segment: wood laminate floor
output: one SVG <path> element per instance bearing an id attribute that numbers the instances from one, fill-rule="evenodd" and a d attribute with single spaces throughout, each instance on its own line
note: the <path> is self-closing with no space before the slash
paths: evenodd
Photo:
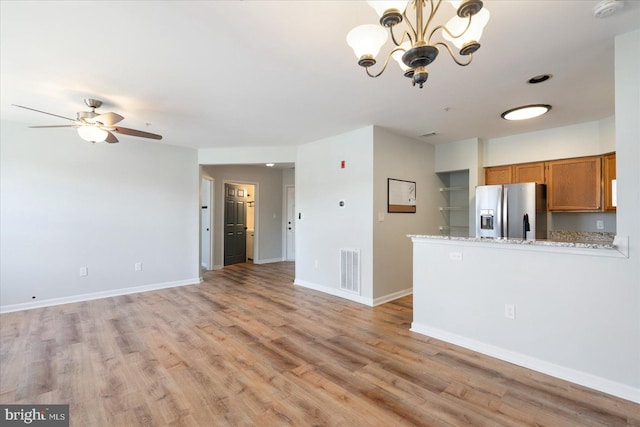
<path id="1" fill-rule="evenodd" d="M 240 264 L 206 274 L 202 284 L 18 312 L 1 315 L 0 403 L 70 404 L 71 426 L 419 426 L 640 426 L 640 405 L 599 393 L 408 331 L 413 317 L 411 296 L 373 308 L 292 285 L 294 264 L 280 263 L 265 265 Z"/>

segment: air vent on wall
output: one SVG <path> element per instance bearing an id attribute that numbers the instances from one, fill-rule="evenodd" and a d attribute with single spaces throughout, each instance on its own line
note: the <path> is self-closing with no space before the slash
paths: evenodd
<path id="1" fill-rule="evenodd" d="M 340 289 L 358 294 L 360 294 L 360 266 L 359 259 L 360 251 L 357 249 L 341 249 L 340 252 L 341 263 L 340 272 L 341 276 L 340 283 Z"/>

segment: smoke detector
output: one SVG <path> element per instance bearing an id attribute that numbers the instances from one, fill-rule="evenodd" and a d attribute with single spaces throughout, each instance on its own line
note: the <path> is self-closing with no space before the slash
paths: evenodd
<path id="1" fill-rule="evenodd" d="M 624 6 L 624 2 L 621 0 L 602 0 L 596 4 L 596 5 L 593 9 L 593 13 L 594 17 L 599 18 L 604 18 L 614 14 L 615 13 Z"/>

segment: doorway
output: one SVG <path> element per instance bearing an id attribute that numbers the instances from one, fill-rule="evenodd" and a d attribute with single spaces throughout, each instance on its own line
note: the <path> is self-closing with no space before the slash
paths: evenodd
<path id="1" fill-rule="evenodd" d="M 295 186 L 286 186 L 286 218 L 287 222 L 286 237 L 286 261 L 295 261 Z"/>
<path id="2" fill-rule="evenodd" d="M 201 196 L 201 223 L 200 227 L 201 231 L 201 268 L 206 271 L 212 270 L 213 261 L 213 247 L 212 240 L 213 233 L 212 231 L 213 227 L 212 223 L 214 207 L 213 204 L 214 199 L 213 195 L 214 183 L 212 178 L 204 177 L 201 180 L 200 198 Z"/>
<path id="3" fill-rule="evenodd" d="M 246 191 L 243 186 L 237 184 L 225 183 L 224 234 L 224 266 L 246 262 L 246 233 L 248 228 L 246 222 L 247 217 L 246 206 Z"/>

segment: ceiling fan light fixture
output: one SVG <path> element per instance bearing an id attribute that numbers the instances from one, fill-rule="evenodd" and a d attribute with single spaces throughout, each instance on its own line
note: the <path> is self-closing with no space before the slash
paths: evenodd
<path id="1" fill-rule="evenodd" d="M 93 142 L 102 142 L 106 140 L 108 136 L 108 132 L 95 126 L 80 126 L 77 130 L 80 137 L 86 141 Z"/>
<path id="2" fill-rule="evenodd" d="M 530 119 L 541 116 L 551 110 L 551 105 L 545 104 L 536 104 L 532 105 L 528 105 L 515 108 L 506 111 L 501 114 L 502 119 L 513 121 Z"/>

